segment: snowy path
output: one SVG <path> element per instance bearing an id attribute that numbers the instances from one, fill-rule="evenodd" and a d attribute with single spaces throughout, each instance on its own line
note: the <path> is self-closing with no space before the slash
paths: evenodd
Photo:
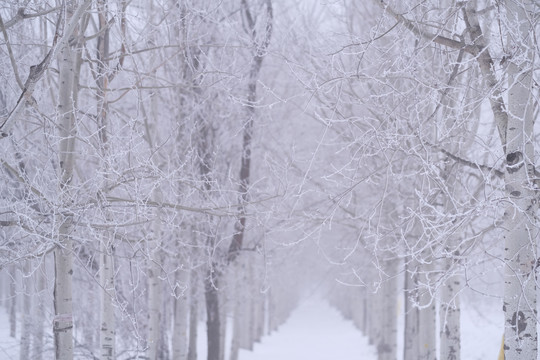
<path id="1" fill-rule="evenodd" d="M 253 352 L 241 350 L 239 360 L 296 360 L 300 359 L 315 360 L 369 360 L 376 359 L 376 352 L 374 347 L 369 345 L 367 339 L 353 326 L 352 322 L 344 320 L 341 315 L 322 300 L 309 299 L 300 305 L 292 314 L 288 321 L 272 334 L 263 338 L 261 343 L 255 344 Z"/>

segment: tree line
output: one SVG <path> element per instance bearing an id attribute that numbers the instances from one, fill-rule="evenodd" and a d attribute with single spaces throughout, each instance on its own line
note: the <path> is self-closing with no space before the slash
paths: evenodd
<path id="1" fill-rule="evenodd" d="M 3 303 L 10 311 L 11 333 L 19 337 L 21 358 L 196 359 L 197 336 L 207 337 L 207 360 L 224 360 L 226 351 L 232 359 L 285 321 L 302 294 L 301 280 L 316 282 L 327 271 L 339 281 L 331 301 L 376 344 L 380 360 L 398 358 L 396 303 L 404 295 L 403 359 L 460 359 L 460 298 L 476 279 L 496 278 L 501 287 L 487 291 L 501 298 L 503 349 L 506 360 L 537 357 L 536 273 L 538 226 L 538 173 L 534 166 L 538 148 L 537 102 L 538 4 L 530 0 L 408 1 L 342 1 L 331 3 L 271 0 L 172 0 L 156 1 L 123 0 L 13 1 L 0 6 L 1 53 L 0 120 L 1 231 L 0 258 Z M 230 343 L 226 343 L 227 322 L 233 323 Z M 206 321 L 206 334 L 197 334 L 200 320 Z"/>

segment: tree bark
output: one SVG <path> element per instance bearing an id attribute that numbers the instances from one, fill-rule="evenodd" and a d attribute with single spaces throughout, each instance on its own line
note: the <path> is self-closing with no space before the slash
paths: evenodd
<path id="1" fill-rule="evenodd" d="M 41 360 L 43 357 L 44 321 L 45 307 L 43 301 L 43 294 L 46 287 L 45 284 L 46 258 L 44 258 L 39 270 L 37 272 L 37 294 L 38 298 L 34 301 L 33 312 L 33 326 L 34 330 L 33 341 L 33 355 L 32 360 Z"/>
<path id="2" fill-rule="evenodd" d="M 420 295 L 418 299 L 421 306 L 424 302 L 422 298 L 426 298 L 429 304 L 419 310 L 418 315 L 418 347 L 418 360 L 437 360 L 436 335 L 437 335 L 436 324 L 436 303 L 435 299 L 431 298 L 431 294 L 426 292 L 426 293 Z M 427 272 L 429 272 L 432 265 L 428 264 L 422 264 L 422 269 Z"/>
<path id="3" fill-rule="evenodd" d="M 107 95 L 109 84 L 109 35 L 107 15 L 107 5 L 106 0 L 98 0 L 99 35 L 97 39 L 97 96 L 98 132 L 100 144 L 101 157 L 104 161 L 101 165 L 104 178 L 101 187 L 102 202 L 107 197 L 110 184 L 109 176 L 111 172 L 109 168 L 110 148 L 108 133 L 109 129 L 108 122 L 108 104 Z M 108 230 L 104 230 L 100 240 L 100 255 L 99 259 L 101 304 L 100 311 L 100 360 L 114 360 L 116 356 L 115 346 L 116 334 L 116 325 L 113 302 L 115 297 L 114 266 L 114 260 L 113 256 L 114 250 L 114 235 Z M 101 208 L 105 223 L 112 223 L 112 218 L 105 203 Z"/>
<path id="4" fill-rule="evenodd" d="M 536 177 L 534 163 L 534 149 L 530 137 L 533 132 L 532 70 L 533 64 L 532 43 L 531 34 L 533 30 L 530 20 L 534 15 L 533 3 L 526 1 L 506 1 L 506 8 L 509 37 L 507 46 L 513 49 L 508 66 L 508 109 L 505 109 L 494 72 L 493 61 L 486 46 L 476 13 L 477 6 L 476 1 L 468 1 L 465 13 L 467 25 L 478 48 L 478 61 L 487 86 L 492 93 L 492 111 L 499 128 L 499 132 L 506 162 L 505 181 L 505 191 L 508 205 L 505 214 L 504 238 L 505 248 L 505 281 L 503 310 L 505 314 L 505 359 L 510 360 L 529 358 L 536 358 L 537 349 L 536 310 L 536 287 L 535 283 L 536 261 L 536 232 L 533 220 L 537 205 L 535 197 L 536 187 L 531 180 Z"/>
<path id="5" fill-rule="evenodd" d="M 60 225 L 58 231 L 58 246 L 54 249 L 55 269 L 54 294 L 54 304 L 55 316 L 53 322 L 53 329 L 55 348 L 55 359 L 60 360 L 73 360 L 73 325 L 72 302 L 72 279 L 73 273 L 72 244 L 71 235 L 73 231 L 72 216 L 67 213 L 60 213 Z M 59 132 L 60 141 L 59 146 L 60 181 L 59 188 L 61 202 L 64 208 L 69 208 L 71 201 L 71 185 L 73 176 L 74 162 L 75 135 L 76 131 L 74 112 L 74 105 L 77 89 L 74 83 L 77 69 L 75 60 L 76 54 L 67 40 L 61 43 L 59 58 L 59 98 L 58 102 Z M 74 2 L 69 2 L 66 8 L 66 21 L 78 21 L 74 15 Z"/>
<path id="6" fill-rule="evenodd" d="M 207 360 L 221 360 L 221 343 L 220 306 L 219 301 L 218 280 L 220 276 L 216 274 L 217 270 L 209 269 L 207 272 L 205 280 L 205 296 L 207 315 L 207 333 L 208 345 Z"/>
<path id="7" fill-rule="evenodd" d="M 461 351 L 460 310 L 459 291 L 461 284 L 461 277 L 458 275 L 453 275 L 447 280 L 446 284 L 442 287 L 441 296 L 440 319 L 440 360 L 460 360 Z M 451 261 L 449 258 L 447 262 Z M 448 270 L 449 266 L 446 267 Z"/>
<path id="8" fill-rule="evenodd" d="M 189 285 L 189 272 L 185 269 L 178 270 L 177 281 L 180 287 L 176 289 L 177 293 L 174 300 L 175 310 L 174 317 L 173 338 L 172 342 L 173 346 L 173 359 L 178 360 L 186 360 L 188 353 L 188 323 L 189 301 L 188 293 Z"/>
<path id="9" fill-rule="evenodd" d="M 9 290 L 9 300 L 10 298 L 9 307 L 10 334 L 11 338 L 16 338 L 17 321 L 17 294 L 16 287 L 17 283 L 16 278 L 16 269 L 14 265 L 10 265 L 10 271 L 11 277 L 10 275 Z"/>
<path id="10" fill-rule="evenodd" d="M 248 33 L 251 35 L 253 56 L 252 62 L 249 74 L 247 100 L 246 108 L 247 110 L 247 115 L 243 130 L 243 136 L 242 151 L 239 182 L 239 206 L 238 211 L 239 215 L 235 224 L 233 238 L 230 245 L 228 253 L 228 261 L 232 262 L 238 254 L 243 245 L 246 223 L 246 204 L 248 200 L 250 181 L 253 131 L 257 97 L 257 83 L 263 60 L 269 46 L 272 33 L 273 9 L 271 0 L 265 0 L 267 20 L 264 37 L 260 44 L 256 38 L 256 19 L 252 13 L 246 0 L 242 0 L 241 5 L 248 27 Z"/>
<path id="11" fill-rule="evenodd" d="M 530 18 L 536 16 L 533 2 L 523 1 L 506 1 L 508 21 L 511 26 L 509 30 L 509 42 L 514 50 L 508 66 L 508 124 L 507 129 L 505 187 L 508 203 L 505 215 L 507 231 L 504 235 L 505 251 L 505 281 L 503 310 L 505 314 L 505 360 L 528 359 L 535 359 L 537 355 L 536 270 L 537 237 L 538 231 L 533 222 L 537 208 L 536 188 L 532 181 L 536 176 L 535 171 L 534 150 L 532 140 L 534 116 L 534 101 L 532 97 L 533 83 L 533 47 L 531 34 L 535 31 L 530 22 Z"/>
<path id="12" fill-rule="evenodd" d="M 30 260 L 26 260 L 24 264 L 24 273 L 23 280 L 24 288 L 22 293 L 23 299 L 23 312 L 22 329 L 20 343 L 20 351 L 19 355 L 20 360 L 25 360 L 30 358 L 31 331 L 32 327 L 31 311 L 33 295 L 31 291 L 30 280 L 27 274 L 31 272 Z"/>
<path id="13" fill-rule="evenodd" d="M 189 340 L 187 360 L 197 360 L 197 347 L 198 325 L 198 287 L 199 287 L 197 270 L 192 270 L 190 278 L 190 293 L 189 326 Z"/>
<path id="14" fill-rule="evenodd" d="M 419 359 L 419 309 L 414 305 L 413 301 L 416 301 L 417 297 L 417 288 L 416 273 L 409 273 L 408 269 L 413 268 L 411 264 L 407 264 L 405 274 L 405 301 L 404 310 L 405 318 L 404 341 L 404 354 L 403 356 L 404 360 L 415 360 Z"/>
<path id="15" fill-rule="evenodd" d="M 160 339 L 161 301 L 161 281 L 158 279 L 161 272 L 161 255 L 159 241 L 161 234 L 161 228 L 159 214 L 154 221 L 154 231 L 152 235 L 152 239 L 149 244 L 149 248 L 150 256 L 148 260 L 148 278 L 147 282 L 148 286 L 148 322 L 147 345 L 147 356 L 149 360 L 158 360 Z"/>
<path id="16" fill-rule="evenodd" d="M 377 348 L 379 360 L 395 360 L 397 357 L 397 313 L 396 309 L 397 291 L 397 280 L 395 276 L 393 276 L 396 272 L 396 265 L 395 261 L 388 261 L 387 273 L 391 276 L 383 285 L 382 292 L 383 297 L 379 300 L 382 306 L 381 318 L 382 316 L 382 329 Z"/>

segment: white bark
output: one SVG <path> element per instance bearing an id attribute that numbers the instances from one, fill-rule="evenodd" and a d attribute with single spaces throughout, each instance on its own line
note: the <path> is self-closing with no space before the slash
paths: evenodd
<path id="1" fill-rule="evenodd" d="M 227 311 L 229 300 L 226 291 L 218 292 L 219 302 L 220 312 L 219 310 L 220 324 L 220 344 L 219 342 L 220 350 L 220 359 L 225 360 L 225 352 L 226 340 L 225 342 L 227 331 Z M 222 283 L 225 283 L 227 280 L 225 276 L 222 276 Z M 224 289 L 228 286 L 225 284 Z"/>
<path id="2" fill-rule="evenodd" d="M 71 232 L 71 219 L 64 219 L 59 230 L 60 245 L 55 250 L 55 275 L 54 296 L 55 314 L 53 326 L 53 330 L 55 339 L 55 352 L 57 360 L 69 360 L 73 359 L 73 325 L 72 302 L 72 277 L 73 271 L 72 248 L 72 242 L 69 235 Z"/>
<path id="3" fill-rule="evenodd" d="M 188 353 L 187 360 L 197 360 L 197 352 L 198 320 L 198 289 L 199 285 L 198 278 L 198 274 L 196 270 L 192 270 L 190 275 L 190 304 L 189 327 L 189 340 Z"/>
<path id="4" fill-rule="evenodd" d="M 46 270 L 45 261 L 44 258 L 43 263 L 37 273 L 38 280 L 37 281 L 38 284 L 37 289 L 38 293 L 38 297 L 33 303 L 33 326 L 34 330 L 33 343 L 33 360 L 41 360 L 43 356 L 43 352 L 44 330 L 44 319 L 45 309 L 43 295 L 45 288 L 45 276 L 44 274 Z"/>
<path id="5" fill-rule="evenodd" d="M 505 283 L 503 308 L 505 313 L 505 360 L 528 359 L 536 359 L 537 351 L 536 288 L 535 277 L 537 262 L 537 251 L 536 244 L 538 232 L 533 223 L 537 206 L 532 181 L 534 175 L 534 152 L 531 136 L 533 132 L 533 115 L 534 101 L 532 97 L 532 76 L 533 66 L 531 17 L 536 16 L 534 6 L 530 1 L 507 1 L 506 5 L 508 20 L 510 25 L 509 42 L 513 51 L 508 67 L 508 122 L 506 138 L 506 164 L 505 181 L 508 204 L 506 211 L 506 231 L 504 235 L 505 249 Z"/>
<path id="6" fill-rule="evenodd" d="M 9 285 L 9 297 L 10 301 L 9 306 L 10 335 L 10 337 L 16 338 L 17 318 L 17 307 L 16 276 L 16 272 L 15 267 L 13 264 L 10 268 L 10 273 L 11 273 Z"/>
<path id="7" fill-rule="evenodd" d="M 30 273 L 31 268 L 30 264 L 30 260 L 26 260 L 24 265 L 23 288 L 22 294 L 23 298 L 23 310 L 22 327 L 20 343 L 20 351 L 19 356 L 20 360 L 25 360 L 30 358 L 30 354 L 31 334 L 32 326 L 31 311 L 33 295 L 31 292 L 30 278 L 26 275 Z"/>
<path id="8" fill-rule="evenodd" d="M 84 11 L 90 5 L 90 0 L 84 0 L 75 12 L 75 2 L 68 3 L 66 10 L 66 20 L 68 24 L 60 45 L 59 60 L 59 92 L 58 107 L 59 129 L 59 177 L 60 181 L 59 185 L 60 199 L 63 208 L 69 208 L 72 203 L 71 185 L 73 176 L 74 164 L 75 137 L 76 133 L 74 111 L 77 89 L 74 84 L 77 68 L 75 58 L 76 53 L 67 38 L 72 34 L 78 35 L 77 25 Z M 58 230 L 58 245 L 54 251 L 55 264 L 54 303 L 55 316 L 53 322 L 53 328 L 56 360 L 73 360 L 73 325 L 72 302 L 72 278 L 73 274 L 72 243 L 71 235 L 73 230 L 72 225 L 72 216 L 67 213 L 63 212 L 58 215 L 60 219 L 60 224 Z"/>
<path id="9" fill-rule="evenodd" d="M 235 331 L 237 331 L 238 342 L 240 349 L 252 350 L 253 341 L 251 335 L 252 313 L 252 306 L 253 300 L 250 291 L 251 273 L 249 256 L 244 254 L 237 259 L 240 269 L 237 273 L 241 274 L 239 279 L 237 279 L 238 283 L 237 299 L 235 315 L 235 321 L 239 322 L 235 325 Z"/>
<path id="10" fill-rule="evenodd" d="M 446 284 L 442 287 L 441 296 L 440 319 L 440 360 L 460 360 L 461 347 L 460 337 L 461 339 L 460 324 L 460 307 L 459 294 L 458 292 L 461 286 L 461 277 L 458 275 L 453 275 L 447 280 Z"/>
<path id="11" fill-rule="evenodd" d="M 72 233 L 72 216 L 61 214 L 61 221 L 58 231 L 58 245 L 54 252 L 55 266 L 54 300 L 55 316 L 53 326 L 55 342 L 55 356 L 57 360 L 71 360 L 73 356 L 73 325 L 72 302 L 72 282 L 73 268 L 71 231 Z M 73 175 L 74 159 L 75 126 L 73 100 L 75 69 L 75 54 L 68 42 L 63 42 L 59 54 L 59 87 L 58 114 L 60 122 L 59 130 L 60 140 L 59 148 L 60 166 L 60 195 L 62 203 L 69 207 L 71 197 L 70 190 Z M 66 11 L 69 18 L 73 13 L 72 3 Z"/>
<path id="12" fill-rule="evenodd" d="M 113 302 L 115 294 L 114 281 L 114 267 L 113 258 L 111 252 L 111 247 L 112 239 L 103 239 L 101 243 L 100 266 L 101 305 L 100 322 L 100 356 L 102 360 L 111 360 L 115 359 L 115 330 L 116 326 Z"/>
<path id="13" fill-rule="evenodd" d="M 107 100 L 109 81 L 109 36 L 107 14 L 107 5 L 105 0 L 99 0 L 98 5 L 99 29 L 97 52 L 98 56 L 97 67 L 98 71 L 97 82 L 98 92 L 97 90 L 98 104 L 97 108 L 101 158 L 104 160 L 101 165 L 104 178 L 101 186 L 103 198 L 107 197 L 109 187 L 111 182 L 109 178 L 111 173 L 109 162 L 111 150 L 108 135 L 109 128 L 108 119 L 108 98 Z M 100 360 L 115 360 L 116 324 L 113 302 L 116 296 L 114 274 L 114 259 L 113 252 L 114 236 L 109 230 L 105 230 L 100 239 L 100 253 L 99 260 L 101 296 L 100 319 Z M 112 223 L 112 217 L 106 205 L 102 207 L 102 213 L 106 223 Z"/>
<path id="14" fill-rule="evenodd" d="M 231 270 L 232 274 L 237 274 L 234 279 L 234 286 L 235 290 L 233 316 L 233 331 L 232 335 L 230 355 L 229 360 L 238 360 L 238 358 L 242 333 L 243 317 L 243 311 L 242 307 L 241 300 L 244 297 L 240 295 L 242 292 L 242 286 L 244 274 L 242 270 L 243 256 L 239 256 L 236 260 Z"/>
<path id="15" fill-rule="evenodd" d="M 419 355 L 418 351 L 419 347 L 419 312 L 418 308 L 414 306 L 413 301 L 415 301 L 417 297 L 416 282 L 416 274 L 412 275 L 407 270 L 405 273 L 405 306 L 404 310 L 405 316 L 404 343 L 404 360 L 417 360 Z M 414 268 L 409 263 L 406 268 Z"/>
<path id="16" fill-rule="evenodd" d="M 148 243 L 150 255 L 148 262 L 148 324 L 147 347 L 147 357 L 151 360 L 158 360 L 159 351 L 160 335 L 161 292 L 161 284 L 159 277 L 161 270 L 161 254 L 160 250 L 161 222 L 159 214 L 159 210 L 156 210 L 157 215 L 154 221 L 154 231 L 152 236 L 152 240 Z M 156 200 L 160 201 L 161 199 Z"/>
<path id="17" fill-rule="evenodd" d="M 420 305 L 426 306 L 419 310 L 418 317 L 418 321 L 419 325 L 418 330 L 418 360 L 436 360 L 437 358 L 436 338 L 437 334 L 436 323 L 436 312 L 437 308 L 435 299 L 431 298 L 431 294 L 427 292 L 420 294 L 418 300 Z M 422 271 L 430 272 L 432 265 L 427 264 L 421 266 Z"/>
<path id="18" fill-rule="evenodd" d="M 188 330 L 189 296 L 188 298 L 189 290 L 189 272 L 183 269 L 179 269 L 177 277 L 177 283 L 180 287 L 176 289 L 177 293 L 174 301 L 175 307 L 174 319 L 173 338 L 172 342 L 173 350 L 173 359 L 178 360 L 186 360 L 188 353 Z"/>
<path id="19" fill-rule="evenodd" d="M 393 277 L 384 282 L 381 292 L 382 297 L 380 300 L 382 310 L 381 314 L 382 320 L 381 332 L 378 345 L 378 360 L 395 360 L 397 357 L 397 295 L 397 279 Z M 396 272 L 395 264 L 392 260 L 388 265 L 387 272 L 390 274 L 395 274 Z"/>

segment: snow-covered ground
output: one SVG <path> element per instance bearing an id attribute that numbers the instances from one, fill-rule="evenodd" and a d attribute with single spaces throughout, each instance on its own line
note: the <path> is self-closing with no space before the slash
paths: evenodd
<path id="1" fill-rule="evenodd" d="M 502 339 L 504 319 L 502 309 L 502 302 L 498 300 L 489 300 L 486 299 L 475 302 L 462 303 L 461 308 L 461 331 L 462 359 L 471 360 L 497 359 L 499 354 Z"/>
<path id="2" fill-rule="evenodd" d="M 360 359 L 366 360 L 376 359 L 376 349 L 368 344 L 368 340 L 355 328 L 351 321 L 347 321 L 334 309 L 325 302 L 317 299 L 308 299 L 302 303 L 292 314 L 288 321 L 272 334 L 263 338 L 260 344 L 255 344 L 253 352 L 241 350 L 239 360 L 295 360 L 299 359 L 320 360 L 356 360 Z"/>
<path id="3" fill-rule="evenodd" d="M 16 341 L 16 339 L 10 337 L 10 333 L 9 316 L 4 307 L 0 307 L 0 360 L 6 360 L 19 359 L 19 346 L 18 337 Z"/>
<path id="4" fill-rule="evenodd" d="M 351 360 L 356 359 L 369 360 L 376 359 L 375 347 L 368 345 L 367 339 L 353 326 L 352 322 L 346 320 L 323 300 L 316 298 L 309 298 L 302 302 L 287 321 L 276 332 L 264 337 L 260 343 L 255 344 L 254 351 L 240 350 L 239 360 L 294 360 L 298 359 L 321 360 Z M 471 360 L 496 359 L 499 351 L 502 334 L 502 314 L 497 301 L 462 304 L 462 359 Z M 9 336 L 9 318 L 5 308 L 0 307 L 0 360 L 10 360 L 19 359 L 18 341 Z M 204 360 L 206 356 L 205 324 L 201 323 L 199 328 L 198 349 L 198 358 Z M 232 334 L 229 327 L 228 335 Z M 226 343 L 230 344 L 230 337 Z"/>

